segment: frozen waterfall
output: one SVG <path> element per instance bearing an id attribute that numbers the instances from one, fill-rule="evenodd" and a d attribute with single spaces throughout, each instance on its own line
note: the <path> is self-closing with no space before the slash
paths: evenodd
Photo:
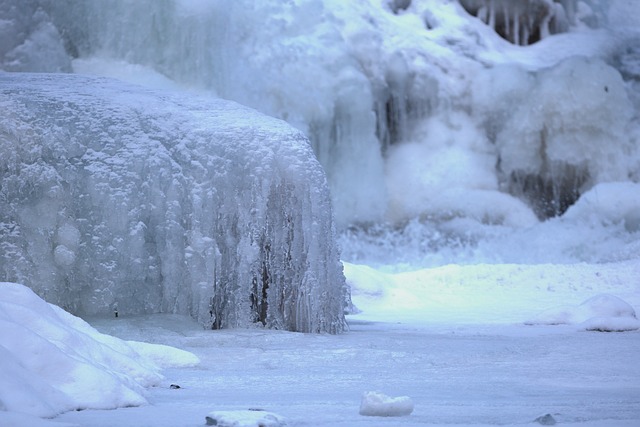
<path id="1" fill-rule="evenodd" d="M 0 12 L 0 68 L 9 71 L 67 72 L 107 76 L 164 90 L 230 99 L 284 120 L 305 134 L 326 173 L 345 260 L 357 262 L 390 244 L 400 251 L 436 255 L 426 264 L 509 260 L 530 227 L 551 228 L 580 198 L 601 184 L 640 182 L 640 3 L 621 0 L 298 0 L 289 1 L 111 0 L 95 1 L 9 0 Z M 560 259 L 572 262 L 609 259 L 610 252 L 567 248 L 560 258 L 541 237 L 539 247 L 521 252 L 518 262 L 546 262 Z M 503 250 L 477 254 L 477 249 L 489 240 Z M 636 239 L 632 234 L 616 234 L 624 246 Z M 625 249 L 619 257 L 627 259 L 633 251 Z"/>
<path id="2" fill-rule="evenodd" d="M 48 301 L 82 315 L 164 312 L 190 314 L 208 328 L 243 327 L 258 323 L 273 328 L 310 332 L 340 332 L 344 327 L 345 285 L 335 241 L 329 196 L 325 176 L 304 136 L 286 124 L 229 101 L 199 99 L 151 91 L 110 79 L 63 74 L 34 74 L 0 73 L 0 278 L 26 284 Z"/>

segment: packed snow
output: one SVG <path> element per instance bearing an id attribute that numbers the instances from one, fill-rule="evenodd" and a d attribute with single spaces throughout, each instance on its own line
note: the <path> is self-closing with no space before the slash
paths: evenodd
<path id="1" fill-rule="evenodd" d="M 104 76 L 151 88 L 146 90 L 120 82 L 75 76 L 0 76 L 3 93 L 11 81 L 31 79 L 3 100 L 0 134 L 0 174 L 18 162 L 26 179 L 0 183 L 0 207 L 11 206 L 11 220 L 0 219 L 0 280 L 27 282 L 48 301 L 97 315 L 86 318 L 97 330 L 124 339 L 176 347 L 195 354 L 202 362 L 196 367 L 170 368 L 174 356 L 154 360 L 167 379 L 140 393 L 150 404 L 114 410 L 68 411 L 51 420 L 37 418 L 37 411 L 0 411 L 1 426 L 192 426 L 215 422 L 246 425 L 283 421 L 288 426 L 517 426 L 636 427 L 640 424 L 640 324 L 640 2 L 629 0 L 238 0 L 233 2 L 129 0 L 84 1 L 8 0 L 0 10 L 0 69 L 10 72 L 60 72 Z M 278 316 L 265 312 L 258 285 L 276 276 L 312 289 L 289 316 L 309 320 L 307 305 L 331 297 L 330 307 L 348 307 L 344 334 L 304 334 L 261 328 L 261 322 L 281 330 Z M 105 162 L 86 161 L 86 186 L 100 203 L 92 212 L 100 221 L 77 222 L 75 216 L 87 207 L 59 178 L 38 161 L 47 151 L 28 151 L 31 144 L 49 149 L 47 161 L 74 159 L 78 135 L 88 130 Z M 230 138 L 259 121 L 258 139 L 226 158 L 224 196 L 206 164 L 212 153 L 195 139 L 220 126 L 202 112 L 213 107 L 222 116 L 232 113 Z M 224 324 L 253 327 L 211 331 L 211 309 L 227 301 L 202 298 L 200 283 L 214 284 L 221 265 L 227 265 L 253 321 Z M 151 144 L 141 157 L 125 151 L 107 152 L 113 129 Z M 142 156 L 158 160 L 150 172 L 156 184 L 140 198 L 131 197 L 145 181 L 135 175 Z M 275 179 L 297 187 L 265 203 L 264 193 Z M 239 218 L 211 231 L 212 215 L 221 205 Z M 20 395 L 23 402 L 61 399 L 57 392 L 32 390 Z M 197 147 L 184 159 L 166 147 L 183 138 Z M 132 291 L 132 282 L 152 290 L 162 279 L 162 291 L 150 301 Z M 228 98 L 285 121 L 300 132 L 250 110 L 209 97 Z M 39 90 L 57 97 L 59 108 L 46 108 L 34 101 Z M 0 354 L 2 372 L 21 372 L 21 362 Z M 52 377 L 48 374 L 9 378 L 22 385 Z M 140 314 L 141 300 L 166 314 Z M 97 265 L 109 272 L 94 283 L 89 271 Z M 199 205 L 210 187 L 220 202 Z M 250 244 L 265 228 L 274 241 Z M 113 407 L 114 395 L 107 394 L 94 407 Z M 352 301 L 344 294 L 338 248 Z M 188 213 L 198 216 L 201 225 L 179 222 Z M 137 344 L 135 359 L 156 350 Z M 50 125 L 68 113 L 73 125 Z M 288 225 L 298 239 L 288 251 Z M 60 141 L 53 148 L 33 140 Z M 180 186 L 165 186 L 177 173 Z M 114 201 L 119 186 L 130 192 Z M 286 297 L 267 307 L 288 306 Z M 156 235 L 153 251 L 146 235 Z"/>

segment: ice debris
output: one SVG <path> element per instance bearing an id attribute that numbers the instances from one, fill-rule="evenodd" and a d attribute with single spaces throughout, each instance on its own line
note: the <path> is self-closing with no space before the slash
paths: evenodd
<path id="1" fill-rule="evenodd" d="M 413 412 L 414 406 L 412 399 L 408 396 L 390 397 L 379 392 L 371 391 L 363 394 L 359 414 L 365 416 L 394 417 L 405 416 L 409 415 Z"/>
<path id="2" fill-rule="evenodd" d="M 247 410 L 213 411 L 205 417 L 206 421 L 206 425 L 210 426 L 227 427 L 279 427 L 286 426 L 285 418 L 275 413 L 259 410 L 251 409 Z"/>

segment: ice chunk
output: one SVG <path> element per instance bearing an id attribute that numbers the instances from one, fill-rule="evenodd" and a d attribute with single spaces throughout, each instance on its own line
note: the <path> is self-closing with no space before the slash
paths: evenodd
<path id="1" fill-rule="evenodd" d="M 287 124 L 230 102 L 163 94 L 108 79 L 68 75 L 7 73 L 0 75 L 0 181 L 0 242 L 4 256 L 0 258 L 0 278 L 27 284 L 47 300 L 77 314 L 118 314 L 164 312 L 189 314 L 208 328 L 241 327 L 259 324 L 274 328 L 308 332 L 339 332 L 344 328 L 345 282 L 334 237 L 331 204 L 325 175 L 305 137 Z"/>
<path id="2" fill-rule="evenodd" d="M 206 421 L 206 425 L 222 427 L 280 427 L 286 425 L 285 419 L 281 416 L 274 413 L 261 410 L 231 410 L 229 411 L 214 411 L 210 413 L 205 417 Z"/>
<path id="3" fill-rule="evenodd" d="M 158 384 L 162 379 L 154 355 L 162 354 L 164 366 L 185 366 L 187 362 L 196 363 L 197 357 L 187 352 L 169 347 L 138 343 L 128 343 L 113 337 L 99 333 L 85 322 L 55 306 L 48 304 L 37 296 L 27 287 L 14 283 L 0 282 L 0 373 L 4 384 L 0 391 L 0 408 L 6 411 L 23 413 L 44 417 L 50 417 L 67 410 L 92 408 L 104 409 L 145 404 L 144 388 Z M 136 344 L 145 348 L 144 354 L 135 350 Z"/>
<path id="4" fill-rule="evenodd" d="M 379 392 L 372 392 L 363 393 L 359 414 L 366 416 L 395 417 L 410 415 L 413 412 L 414 406 L 413 402 L 409 396 L 391 397 Z"/>

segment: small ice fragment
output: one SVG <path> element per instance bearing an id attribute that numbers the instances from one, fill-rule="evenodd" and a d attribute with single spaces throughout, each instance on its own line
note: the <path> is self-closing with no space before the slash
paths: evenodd
<path id="1" fill-rule="evenodd" d="M 410 397 L 406 396 L 395 397 L 390 397 L 378 392 L 367 392 L 363 394 L 359 412 L 360 415 L 369 416 L 394 417 L 405 416 L 410 415 L 413 411 L 414 405 Z"/>
<path id="2" fill-rule="evenodd" d="M 206 425 L 210 426 L 225 427 L 282 427 L 286 426 L 285 419 L 281 416 L 270 412 L 259 410 L 252 409 L 248 410 L 213 411 L 206 416 Z"/>

